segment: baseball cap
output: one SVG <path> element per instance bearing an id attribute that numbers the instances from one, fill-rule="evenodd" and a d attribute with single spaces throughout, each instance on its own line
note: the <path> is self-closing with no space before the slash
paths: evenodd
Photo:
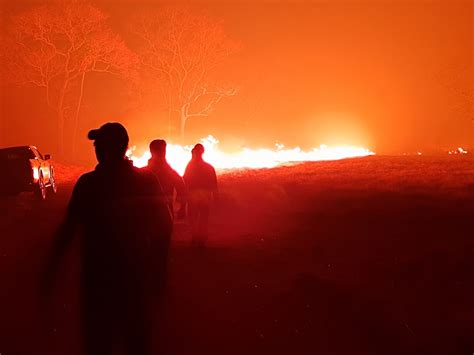
<path id="1" fill-rule="evenodd" d="M 91 130 L 88 133 L 88 139 L 96 141 L 105 142 L 103 141 L 112 142 L 122 145 L 128 145 L 129 141 L 128 133 L 123 125 L 117 122 L 108 122 L 101 126 L 100 128 Z"/>

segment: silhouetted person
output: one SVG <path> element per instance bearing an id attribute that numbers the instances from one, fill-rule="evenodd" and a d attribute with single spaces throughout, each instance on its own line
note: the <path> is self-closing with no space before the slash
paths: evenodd
<path id="1" fill-rule="evenodd" d="M 167 145 L 165 140 L 158 139 L 152 141 L 149 146 L 151 154 L 152 155 L 148 162 L 148 169 L 152 171 L 158 178 L 165 194 L 167 198 L 169 208 L 174 216 L 174 210 L 175 192 L 176 194 L 176 201 L 181 205 L 177 216 L 182 217 L 186 202 L 186 191 L 183 179 L 168 163 L 166 159 L 166 149 Z"/>
<path id="2" fill-rule="evenodd" d="M 76 232 L 80 235 L 82 246 L 82 281 L 81 289 L 83 322 L 86 355 L 111 355 L 119 348 L 124 350 L 123 354 L 132 355 L 150 354 L 150 336 L 153 299 L 159 291 L 156 286 L 163 284 L 155 279 L 164 277 L 161 271 L 166 253 L 164 245 L 171 233 L 171 219 L 160 184 L 155 176 L 149 172 L 137 169 L 124 157 L 128 144 L 128 136 L 124 127 L 118 123 L 107 123 L 98 129 L 89 131 L 88 138 L 94 141 L 96 155 L 99 163 L 94 170 L 81 176 L 75 185 L 68 208 L 67 215 L 55 242 L 48 277 L 52 277 L 60 257 Z"/>
<path id="3" fill-rule="evenodd" d="M 196 144 L 192 151 L 192 157 L 186 168 L 183 178 L 185 182 L 188 193 L 188 215 L 191 227 L 193 243 L 198 245 L 203 246 L 207 238 L 210 210 L 212 202 L 216 199 L 218 190 L 217 187 L 217 180 L 215 170 L 211 165 L 203 160 L 204 148 L 202 144 Z"/>

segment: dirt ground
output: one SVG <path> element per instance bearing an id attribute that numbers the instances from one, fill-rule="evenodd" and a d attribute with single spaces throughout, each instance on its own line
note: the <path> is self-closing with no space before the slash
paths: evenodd
<path id="1" fill-rule="evenodd" d="M 240 354 L 473 354 L 474 347 L 474 159 L 470 157 L 432 157 L 418 156 L 390 157 L 377 156 L 366 158 L 304 164 L 273 169 L 239 171 L 220 175 L 221 198 L 214 210 L 210 239 L 205 249 L 191 248 L 186 224 L 177 223 L 171 250 L 167 301 L 164 316 L 164 340 L 160 342 L 161 354 L 202 354 L 211 355 Z M 76 242 L 64 263 L 52 312 L 39 303 L 38 282 L 55 229 L 64 213 L 74 179 L 81 169 L 61 167 L 59 173 L 60 191 L 54 198 L 41 204 L 27 194 L 0 201 L 0 355 L 80 355 L 81 344 L 77 290 L 80 268 Z"/>

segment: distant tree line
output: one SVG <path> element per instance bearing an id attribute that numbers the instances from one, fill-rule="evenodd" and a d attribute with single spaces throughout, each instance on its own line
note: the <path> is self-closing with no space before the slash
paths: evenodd
<path id="1" fill-rule="evenodd" d="M 9 17 L 6 34 L 2 40 L 3 77 L 9 84 L 39 87 L 44 91 L 45 103 L 55 114 L 58 152 L 61 156 L 75 153 L 78 130 L 87 78 L 93 73 L 119 77 L 132 87 L 137 94 L 150 89 L 155 101 L 166 107 L 170 129 L 184 137 L 189 118 L 208 116 L 223 99 L 236 94 L 235 87 L 216 79 L 214 74 L 219 66 L 225 64 L 228 57 L 237 51 L 238 45 L 228 37 L 221 22 L 201 13 L 194 13 L 186 8 L 160 8 L 145 14 L 137 14 L 131 22 L 129 30 L 137 39 L 138 44 L 133 51 L 118 34 L 114 32 L 108 21 L 108 15 L 93 5 L 79 1 L 63 1 L 35 7 Z"/>

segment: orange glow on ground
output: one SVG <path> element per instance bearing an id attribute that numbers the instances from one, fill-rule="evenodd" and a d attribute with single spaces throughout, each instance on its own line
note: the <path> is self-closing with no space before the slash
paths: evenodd
<path id="1" fill-rule="evenodd" d="M 268 168 L 300 162 L 317 161 L 337 160 L 347 158 L 362 157 L 376 154 L 365 148 L 349 146 L 330 147 L 322 145 L 318 148 L 314 148 L 308 151 L 304 151 L 298 147 L 294 148 L 286 148 L 282 145 L 278 145 L 273 149 L 254 149 L 244 148 L 240 151 L 236 153 L 227 153 L 220 150 L 218 146 L 219 141 L 212 136 L 208 136 L 200 141 L 205 147 L 204 159 L 211 164 L 218 170 L 250 168 Z M 190 159 L 192 146 L 184 146 L 172 144 L 168 144 L 167 149 L 167 159 L 170 164 L 179 174 L 183 174 L 186 166 Z M 140 156 L 133 155 L 134 147 L 128 150 L 127 155 L 133 162 L 136 167 L 142 167 L 146 166 L 151 155 L 149 151 Z"/>

